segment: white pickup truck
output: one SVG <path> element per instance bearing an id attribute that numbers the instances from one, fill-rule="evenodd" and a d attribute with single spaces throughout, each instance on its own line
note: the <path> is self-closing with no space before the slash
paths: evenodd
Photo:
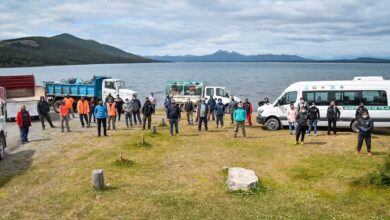
<path id="1" fill-rule="evenodd" d="M 222 103 L 226 105 L 230 102 L 230 96 L 233 95 L 227 88 L 219 86 L 209 86 L 206 82 L 202 81 L 168 81 L 165 86 L 165 91 L 166 95 L 171 97 L 176 103 L 183 107 L 184 102 L 188 99 L 195 103 L 197 102 L 199 98 L 205 98 L 210 99 L 211 96 L 218 99 L 222 99 Z M 234 97 L 235 101 L 239 102 L 241 100 L 235 96 Z"/>

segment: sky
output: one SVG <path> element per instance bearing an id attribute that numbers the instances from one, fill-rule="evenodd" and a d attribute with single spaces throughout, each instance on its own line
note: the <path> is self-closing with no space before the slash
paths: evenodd
<path id="1" fill-rule="evenodd" d="M 390 58 L 390 0 L 287 0 L 283 1 L 271 0 L 195 0 L 191 1 L 171 0 L 164 1 L 128 0 L 112 0 L 108 1 L 98 0 L 78 1 L 34 0 L 0 0 L 0 40 L 30 36 L 52 36 L 67 32 L 80 38 L 91 39 L 117 47 L 131 53 L 143 55 L 202 55 L 212 53 L 220 49 L 239 52 L 243 54 L 294 54 L 311 58 L 350 58 L 362 56 L 369 56 Z"/>

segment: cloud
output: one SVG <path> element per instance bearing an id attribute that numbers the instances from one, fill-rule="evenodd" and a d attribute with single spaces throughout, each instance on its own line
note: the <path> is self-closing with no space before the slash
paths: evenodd
<path id="1" fill-rule="evenodd" d="M 50 36 L 66 32 L 85 38 L 116 46 L 132 53 L 148 55 L 179 54 L 207 54 L 219 49 L 233 50 L 246 54 L 273 53 L 296 54 L 304 56 L 324 56 L 322 57 L 368 55 L 386 57 L 390 55 L 390 1 L 384 0 L 371 1 L 359 0 L 334 1 L 330 0 L 317 1 L 311 0 L 246 0 L 238 1 L 232 0 L 200 1 L 146 1 L 106 0 L 82 1 L 28 0 L 26 1 L 3 1 L 0 5 L 0 39 L 37 35 Z"/>

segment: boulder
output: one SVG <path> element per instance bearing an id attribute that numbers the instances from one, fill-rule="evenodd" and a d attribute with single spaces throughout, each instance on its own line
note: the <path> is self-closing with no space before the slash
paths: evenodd
<path id="1" fill-rule="evenodd" d="M 228 191 L 248 191 L 257 187 L 258 183 L 259 180 L 254 171 L 243 168 L 237 167 L 231 167 L 233 168 L 229 168 L 228 173 L 227 181 L 226 182 L 228 187 Z"/>

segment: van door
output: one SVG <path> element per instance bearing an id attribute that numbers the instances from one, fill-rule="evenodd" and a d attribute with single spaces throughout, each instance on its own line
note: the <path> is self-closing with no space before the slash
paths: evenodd
<path id="1" fill-rule="evenodd" d="M 213 87 L 205 87 L 205 93 L 204 98 L 210 99 L 210 97 L 216 95 L 214 94 L 215 92 L 215 88 Z"/>
<path id="2" fill-rule="evenodd" d="M 114 97 L 116 97 L 117 93 L 116 85 L 114 81 L 104 80 L 103 83 L 103 89 L 102 94 L 103 92 L 102 98 L 104 102 L 105 100 L 109 93 L 110 94 Z"/>
<path id="3" fill-rule="evenodd" d="M 287 122 L 287 113 L 290 108 L 290 104 L 292 103 L 295 105 L 296 101 L 297 103 L 298 92 L 296 91 L 289 91 L 291 92 L 287 92 L 281 96 L 278 100 L 276 104 L 278 106 L 277 115 L 278 115 L 280 120 L 282 122 L 282 126 L 283 125 L 289 124 Z"/>
<path id="4" fill-rule="evenodd" d="M 214 98 L 221 99 L 222 99 L 222 103 L 226 105 L 227 104 L 230 102 L 229 95 L 225 88 L 223 87 L 216 87 L 215 90 L 215 94 Z"/>

